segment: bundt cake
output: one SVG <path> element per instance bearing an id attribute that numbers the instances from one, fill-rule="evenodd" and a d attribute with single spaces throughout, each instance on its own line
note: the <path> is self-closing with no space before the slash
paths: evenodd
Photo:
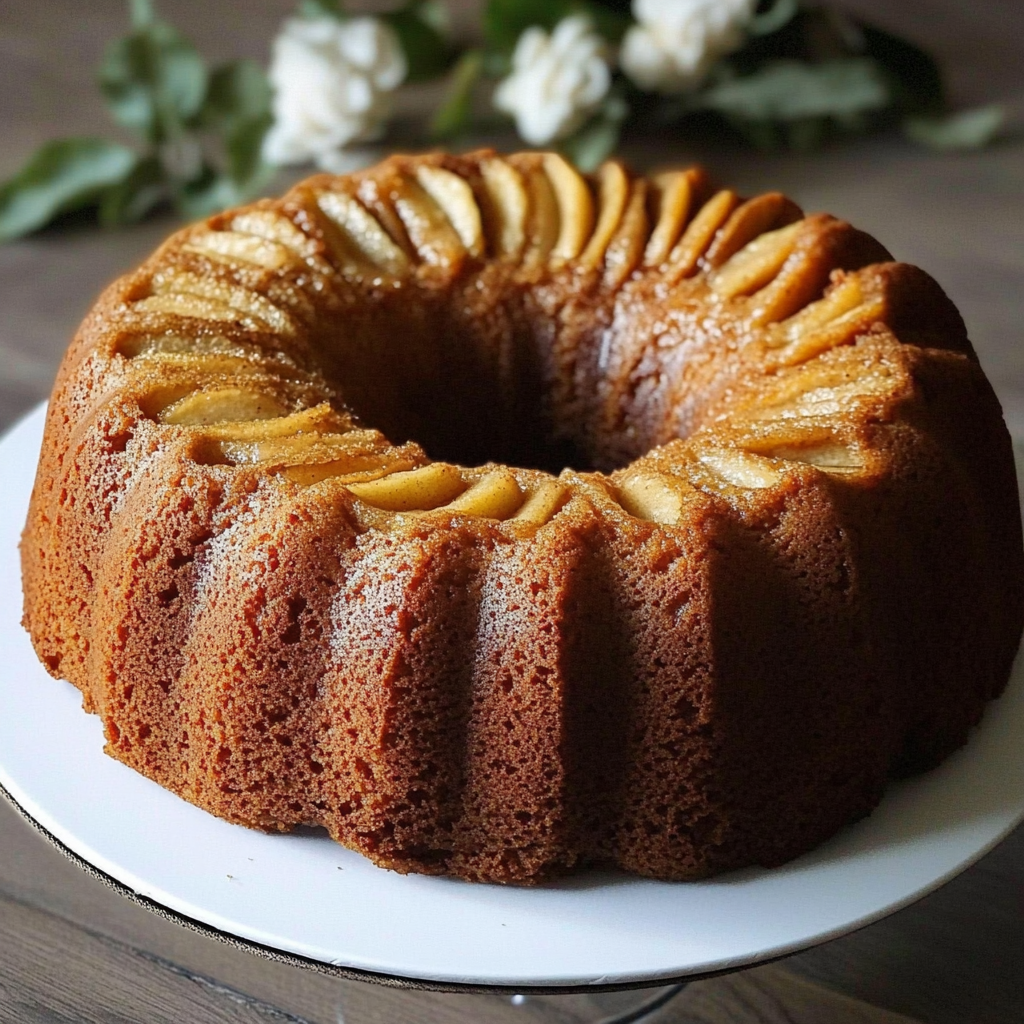
<path id="1" fill-rule="evenodd" d="M 614 161 L 585 178 L 555 154 L 396 157 L 351 177 L 314 176 L 279 199 L 230 211 L 175 233 L 142 267 L 111 285 L 85 320 L 59 370 L 23 544 L 25 623 L 47 670 L 81 688 L 85 708 L 102 716 L 109 754 L 217 816 L 269 831 L 313 824 L 387 868 L 529 884 L 579 865 L 604 863 L 663 879 L 690 879 L 750 864 L 775 865 L 806 851 L 873 808 L 892 774 L 929 767 L 958 746 L 1005 683 L 1022 629 L 1024 562 L 1010 436 L 955 308 L 931 278 L 841 220 L 803 212 L 778 192 L 744 200 L 695 169 L 636 178 Z"/>

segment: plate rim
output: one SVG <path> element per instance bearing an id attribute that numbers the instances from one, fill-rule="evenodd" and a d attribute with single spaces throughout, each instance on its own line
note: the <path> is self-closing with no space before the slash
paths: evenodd
<path id="1" fill-rule="evenodd" d="M 316 973 L 398 989 L 454 993 L 512 995 L 516 994 L 545 995 L 595 994 L 628 991 L 637 991 L 705 980 L 780 961 L 833 940 L 834 936 L 822 938 L 798 949 L 789 950 L 751 962 L 704 972 L 646 978 L 605 984 L 552 985 L 471 983 L 428 979 L 393 973 L 379 972 L 322 961 L 258 942 L 215 927 L 141 894 L 95 865 L 64 843 L 26 810 L 0 781 L 0 796 L 31 829 L 51 847 L 88 875 L 130 902 L 165 920 L 192 932 L 273 962 L 282 963 Z M 850 934 L 877 922 L 868 920 L 842 935 Z M 887 917 L 904 907 L 897 907 L 882 916 Z M 912 903 L 931 893 L 921 893 Z"/>

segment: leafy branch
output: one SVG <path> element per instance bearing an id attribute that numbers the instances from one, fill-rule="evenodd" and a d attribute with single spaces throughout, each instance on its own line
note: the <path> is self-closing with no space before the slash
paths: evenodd
<path id="1" fill-rule="evenodd" d="M 171 204 L 186 216 L 199 216 L 254 195 L 269 179 L 269 170 L 260 159 L 260 142 L 271 121 L 270 90 L 263 70 L 252 61 L 233 61 L 210 70 L 192 44 L 176 29 L 156 16 L 151 0 L 131 0 L 131 31 L 108 45 L 98 72 L 99 87 L 114 121 L 138 139 L 139 149 L 96 138 L 62 139 L 45 144 L 13 178 L 0 187 L 0 241 L 31 232 L 72 211 L 91 211 L 106 227 L 138 221 L 159 206 Z"/>
<path id="2" fill-rule="evenodd" d="M 664 95 L 640 88 L 617 68 L 603 105 L 571 137 L 552 141 L 583 170 L 593 169 L 615 149 L 624 130 L 638 135 L 667 129 L 690 138 L 732 132 L 760 149 L 812 149 L 836 135 L 862 133 L 897 124 L 911 140 L 940 150 L 969 149 L 987 144 L 1001 129 L 1004 114 L 996 105 L 963 112 L 950 113 L 939 67 L 927 53 L 911 43 L 837 11 L 803 0 L 762 0 L 745 29 L 746 42 L 711 65 L 704 79 L 682 95 Z M 633 25 L 623 0 L 488 0 L 483 12 L 482 45 L 463 54 L 450 79 L 448 92 L 431 125 L 432 137 L 440 142 L 462 139 L 480 125 L 474 118 L 474 98 L 482 83 L 509 75 L 515 45 L 529 27 L 551 31 L 568 15 L 585 14 L 599 34 L 613 47 Z"/>
<path id="3" fill-rule="evenodd" d="M 802 4 L 797 0 L 775 0 L 756 15 L 745 45 L 713 67 L 703 87 L 689 95 L 652 105 L 654 120 L 694 132 L 716 124 L 730 129 L 758 148 L 809 150 L 837 135 L 865 133 L 896 124 L 917 143 L 939 150 L 973 149 L 988 143 L 1000 132 L 1004 118 L 1000 108 L 992 106 L 964 112 L 950 112 L 940 68 L 932 57 L 916 45 L 831 8 Z"/>
<path id="4" fill-rule="evenodd" d="M 404 57 L 408 84 L 448 75 L 445 97 L 425 128 L 430 140 L 457 143 L 494 121 L 480 118 L 480 98 L 511 72 L 517 47 L 528 28 L 551 33 L 568 17 L 584 14 L 595 60 L 608 62 L 604 98 L 580 107 L 580 118 L 561 121 L 570 137 L 550 140 L 583 170 L 591 170 L 616 149 L 622 133 L 672 132 L 685 137 L 730 132 L 761 148 L 810 149 L 835 136 L 896 126 L 917 143 L 945 151 L 985 146 L 1002 128 L 1004 113 L 998 105 L 951 113 L 937 62 L 914 44 L 811 0 L 762 0 L 725 50 L 710 49 L 697 77 L 683 92 L 671 96 L 632 81 L 613 56 L 620 44 L 643 37 L 626 0 L 486 0 L 478 44 L 461 50 L 451 43 L 443 0 L 402 0 L 399 6 L 378 16 L 392 31 Z M 258 195 L 274 172 L 264 159 L 264 138 L 273 125 L 272 92 L 266 71 L 253 60 L 236 60 L 210 68 L 186 36 L 157 16 L 152 0 L 129 0 L 130 30 L 107 47 L 98 71 L 99 88 L 114 122 L 136 139 L 135 148 L 98 138 L 66 138 L 45 143 L 0 190 L 0 241 L 25 235 L 69 213 L 89 213 L 106 227 L 136 222 L 159 207 L 174 207 L 183 217 L 199 217 Z M 297 0 L 301 18 L 351 21 L 343 0 Z"/>

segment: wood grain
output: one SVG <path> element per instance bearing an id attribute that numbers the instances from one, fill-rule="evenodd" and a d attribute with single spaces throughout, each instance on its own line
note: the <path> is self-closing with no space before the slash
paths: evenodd
<path id="1" fill-rule="evenodd" d="M 737 1024 L 822 1024 L 827 1021 L 836 1024 L 914 1024 L 912 1018 L 876 1007 L 826 990 L 798 978 L 782 967 L 770 966 L 748 971 L 725 978 L 696 984 L 684 992 L 670 1019 L 679 1024 L 716 1024 L 727 1021 Z"/>
<path id="2" fill-rule="evenodd" d="M 65 864 L 75 875 L 61 887 L 66 908 L 68 892 L 81 889 L 85 896 L 65 916 L 40 900 L 11 894 L 18 882 L 5 870 L 0 882 L 0 1003 L 1 1019 L 28 1022 L 79 1020 L 103 1022 L 142 1020 L 159 1024 L 188 1020 L 201 1024 L 267 1021 L 296 1022 L 379 1021 L 391 1024 L 453 1024 L 460 1021 L 585 1024 L 609 1013 L 611 998 L 582 996 L 530 997 L 517 1006 L 508 996 L 440 994 L 394 990 L 318 975 L 267 962 L 187 932 L 132 906 Z M 695 1024 L 809 1024 L 826 1020 L 835 1024 L 913 1024 L 912 1019 L 833 992 L 775 965 L 696 983 L 651 1020 Z M 8 823 L 4 809 L 4 830 L 13 825 L 38 871 L 41 861 L 56 855 L 17 820 Z M 618 997 L 625 1006 L 635 997 L 631 994 Z M 114 921 L 104 911 L 114 909 Z"/>
<path id="3" fill-rule="evenodd" d="M 75 926 L 54 915 L 0 895 L 0 943 L 5 952 L 0 965 L 0 1004 L 7 1019 L 25 1022 L 88 1021 L 104 1022 L 145 1021 L 155 1024 L 178 1024 L 185 1019 L 204 1024 L 237 1024 L 260 1021 L 285 1021 L 303 1024 L 304 1019 L 231 988 L 206 975 L 183 968 L 149 952 L 117 942 L 98 931 Z"/>

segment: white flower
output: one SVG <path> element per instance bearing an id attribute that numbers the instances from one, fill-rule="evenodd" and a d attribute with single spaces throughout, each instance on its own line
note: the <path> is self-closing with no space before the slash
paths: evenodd
<path id="1" fill-rule="evenodd" d="M 269 78 L 274 90 L 273 106 L 274 122 L 263 143 L 264 158 L 274 165 L 303 163 L 312 159 L 325 167 L 337 162 L 339 151 L 349 143 L 377 138 L 390 111 L 390 94 L 402 83 L 407 71 L 406 61 L 397 37 L 391 28 L 375 18 L 361 17 L 343 21 L 326 17 L 288 19 L 274 42 Z"/>
<path id="2" fill-rule="evenodd" d="M 672 94 L 685 92 L 698 86 L 716 60 L 742 46 L 746 28 L 753 16 L 758 0 L 633 0 L 632 11 L 638 23 L 628 30 L 623 40 L 620 56 L 622 69 L 636 85 L 645 90 Z"/>
<path id="3" fill-rule="evenodd" d="M 519 135 L 531 145 L 540 146 L 572 134 L 598 109 L 611 84 L 611 73 L 605 53 L 605 45 L 585 16 L 574 15 L 561 20 L 550 35 L 539 27 L 531 27 L 521 34 L 512 57 L 512 73 L 500 83 L 494 94 L 494 105 L 514 117 Z"/>

